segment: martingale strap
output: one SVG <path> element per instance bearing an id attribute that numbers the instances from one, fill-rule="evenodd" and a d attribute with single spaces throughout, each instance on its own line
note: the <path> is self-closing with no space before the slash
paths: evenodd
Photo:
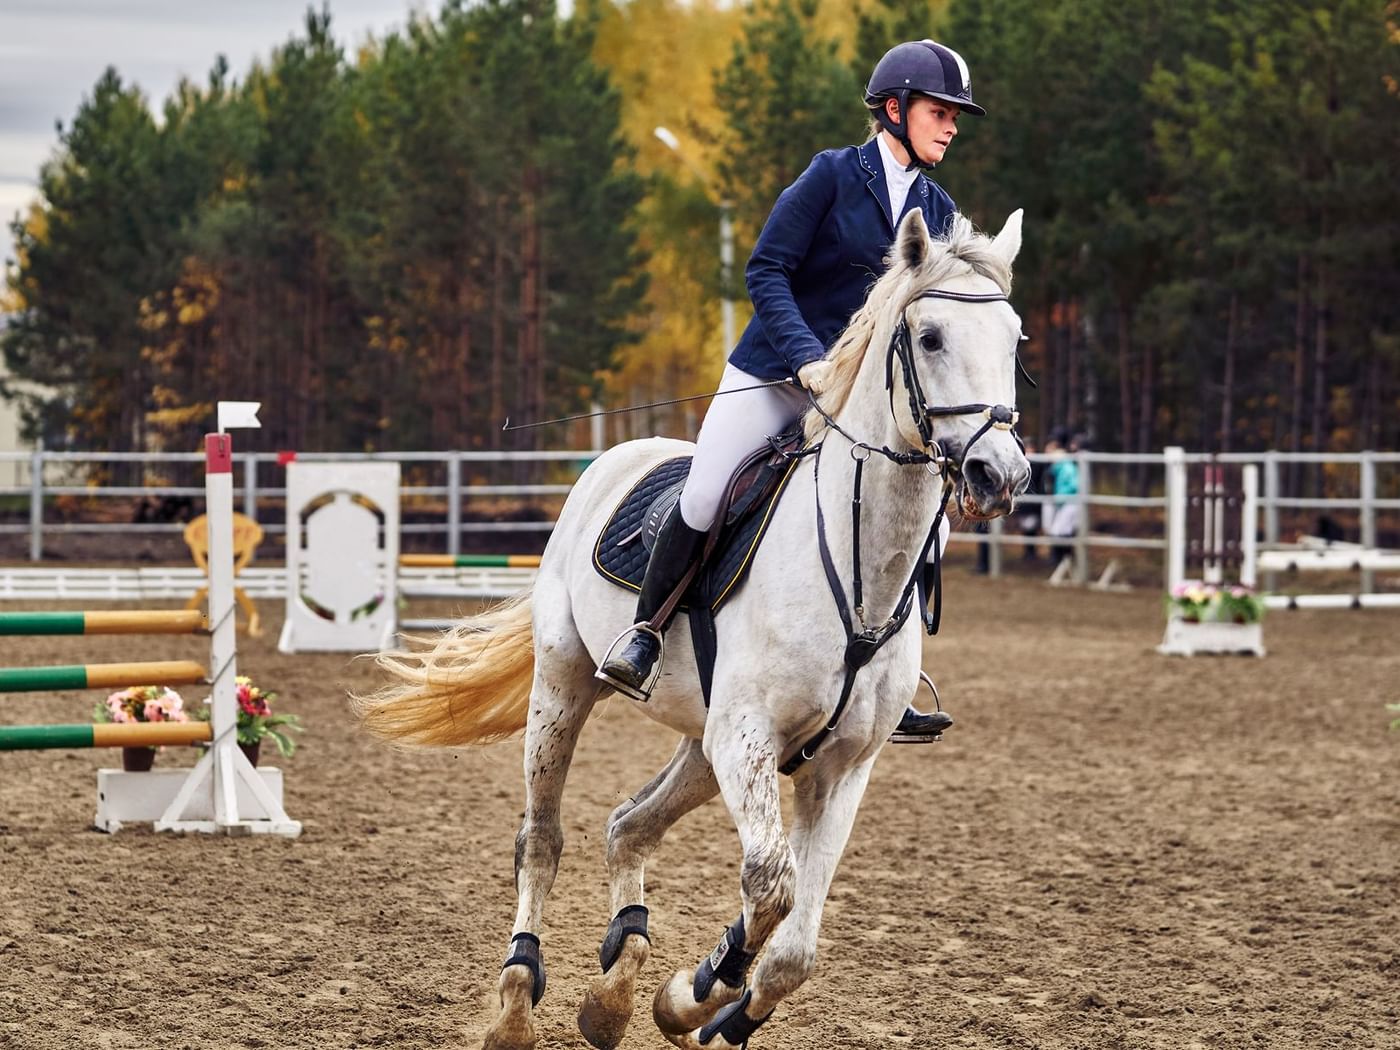
<path id="1" fill-rule="evenodd" d="M 779 768 L 780 773 L 790 776 L 805 763 L 814 757 L 816 750 L 837 727 L 851 695 L 857 674 L 905 623 L 912 609 L 912 599 L 931 547 L 935 542 L 951 491 L 946 485 L 930 530 L 891 617 L 877 628 L 865 627 L 863 617 L 859 538 L 860 479 L 863 459 L 857 458 L 855 489 L 853 500 L 854 529 L 853 546 L 853 589 L 856 600 L 855 612 L 862 618 L 862 630 L 857 632 L 829 547 L 819 492 L 820 450 L 814 458 L 814 483 L 819 551 L 825 573 L 847 636 L 844 679 L 840 697 L 825 725 L 790 756 Z"/>

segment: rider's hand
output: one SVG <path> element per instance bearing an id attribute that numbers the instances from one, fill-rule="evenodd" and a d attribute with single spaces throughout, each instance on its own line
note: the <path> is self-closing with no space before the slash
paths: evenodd
<path id="1" fill-rule="evenodd" d="M 831 383 L 834 366 L 830 360 L 818 359 L 801 366 L 797 373 L 797 378 L 800 384 L 814 396 L 820 396 L 825 393 Z"/>

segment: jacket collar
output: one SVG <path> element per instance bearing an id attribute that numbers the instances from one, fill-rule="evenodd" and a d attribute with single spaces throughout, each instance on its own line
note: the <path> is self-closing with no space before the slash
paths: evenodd
<path id="1" fill-rule="evenodd" d="M 867 188 L 879 203 L 881 213 L 893 235 L 900 220 L 914 207 L 920 207 L 924 213 L 925 221 L 931 222 L 929 214 L 929 180 L 921 171 L 907 194 L 901 213 L 894 222 L 890 222 L 891 209 L 884 175 L 883 160 L 877 141 L 873 138 L 856 149 L 860 163 L 867 175 Z"/>

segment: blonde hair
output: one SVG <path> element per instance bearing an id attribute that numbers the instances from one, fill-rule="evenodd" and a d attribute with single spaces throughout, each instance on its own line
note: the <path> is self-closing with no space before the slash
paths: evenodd
<path id="1" fill-rule="evenodd" d="M 992 249 L 992 238 L 976 230 L 969 218 L 955 212 L 944 235 L 930 239 L 929 248 L 918 266 L 911 269 L 899 256 L 899 234 L 886 257 L 887 270 L 871 288 L 863 304 L 825 357 L 833 366 L 819 404 L 829 416 L 844 406 L 876 332 L 884 328 L 893 328 L 897 320 L 921 292 L 957 277 L 976 274 L 992 280 L 1004 295 L 1010 293 L 1012 277 L 1010 263 Z M 804 418 L 804 435 L 810 442 L 826 424 L 823 416 L 816 409 L 809 409 Z"/>

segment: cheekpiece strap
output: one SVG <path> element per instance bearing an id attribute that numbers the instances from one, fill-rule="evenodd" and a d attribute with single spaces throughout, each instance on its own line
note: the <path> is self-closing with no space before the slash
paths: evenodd
<path id="1" fill-rule="evenodd" d="M 531 996 L 533 1005 L 537 1005 L 544 993 L 546 985 L 546 977 L 541 954 L 539 938 L 533 933 L 521 932 L 513 935 L 510 948 L 511 953 L 504 962 L 502 970 L 517 965 L 526 966 L 531 972 L 533 980 Z"/>
<path id="2" fill-rule="evenodd" d="M 603 974 L 607 973 L 617 961 L 627 935 L 637 934 L 650 943 L 648 928 L 649 909 L 641 905 L 630 905 L 621 909 L 611 921 L 599 950 L 599 956 Z"/>
<path id="3" fill-rule="evenodd" d="M 739 1047 L 747 1047 L 749 1039 L 756 1030 L 772 1016 L 772 1012 L 759 1019 L 752 1019 L 746 1013 L 752 997 L 752 989 L 746 989 L 744 995 L 736 1002 L 721 1009 L 710 1023 L 701 1028 L 698 1035 L 698 1041 L 703 1045 L 708 1043 L 718 1033 L 732 1046 Z"/>
<path id="4" fill-rule="evenodd" d="M 748 970 L 757 954 L 744 951 L 745 936 L 743 914 L 728 928 L 716 947 L 697 969 L 693 985 L 694 1002 L 704 1002 L 717 979 L 730 988 L 741 988 L 745 984 Z"/>

